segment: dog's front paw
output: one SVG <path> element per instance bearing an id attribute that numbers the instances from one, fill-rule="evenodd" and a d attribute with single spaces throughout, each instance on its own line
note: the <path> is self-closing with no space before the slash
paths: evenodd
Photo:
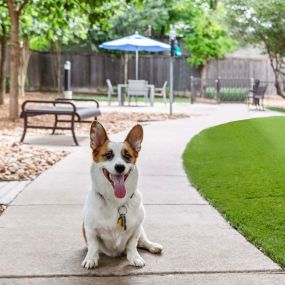
<path id="1" fill-rule="evenodd" d="M 145 264 L 145 262 L 143 258 L 139 255 L 134 255 L 136 256 L 128 257 L 129 263 L 131 265 L 137 267 L 143 267 Z"/>
<path id="2" fill-rule="evenodd" d="M 163 246 L 157 243 L 151 243 L 150 247 L 148 249 L 151 253 L 158 254 L 160 254 L 162 252 L 163 248 Z"/>
<path id="3" fill-rule="evenodd" d="M 95 257 L 91 258 L 90 258 L 86 256 L 81 265 L 85 268 L 90 269 L 94 268 L 98 266 L 98 258 Z"/>

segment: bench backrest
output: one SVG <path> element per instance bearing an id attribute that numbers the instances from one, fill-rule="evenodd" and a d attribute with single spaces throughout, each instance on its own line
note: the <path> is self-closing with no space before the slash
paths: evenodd
<path id="1" fill-rule="evenodd" d="M 148 93 L 148 89 L 147 82 L 144 80 L 128 80 L 128 94 L 134 96 L 146 96 Z"/>
<path id="2" fill-rule="evenodd" d="M 264 97 L 266 90 L 268 86 L 269 85 L 266 85 L 262 86 L 258 86 L 256 91 L 254 95 L 259 96 L 260 96 Z"/>

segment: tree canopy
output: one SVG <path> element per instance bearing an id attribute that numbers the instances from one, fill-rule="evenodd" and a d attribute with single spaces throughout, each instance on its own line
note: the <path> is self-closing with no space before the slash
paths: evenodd
<path id="1" fill-rule="evenodd" d="M 190 54 L 188 61 L 192 64 L 199 67 L 203 76 L 206 76 L 206 69 L 208 62 L 212 59 L 222 58 L 228 52 L 232 51 L 236 46 L 235 41 L 230 37 L 227 29 L 224 24 L 224 10 L 222 5 L 218 5 L 218 1 L 192 0 L 179 0 L 174 7 L 174 19 L 176 19 L 176 24 L 178 28 L 178 31 L 181 35 L 182 39 L 185 44 L 185 48 Z"/>
<path id="2" fill-rule="evenodd" d="M 244 0 L 227 0 L 226 10 L 227 8 L 228 21 L 231 26 L 232 33 L 243 43 L 257 44 L 263 47 L 269 56 L 275 77 L 275 85 L 277 90 L 277 94 L 285 98 L 284 89 L 282 86 L 285 73 L 284 67 L 285 47 L 285 2 L 278 0 L 266 0 L 262 1 Z"/>

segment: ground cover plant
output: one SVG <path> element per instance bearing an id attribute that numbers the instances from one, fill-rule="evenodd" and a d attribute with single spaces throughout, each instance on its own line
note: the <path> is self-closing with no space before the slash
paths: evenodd
<path id="1" fill-rule="evenodd" d="M 243 102 L 248 93 L 248 88 L 238 87 L 222 87 L 220 91 L 220 100 L 224 102 Z M 206 98 L 212 99 L 216 98 L 216 92 L 217 94 L 216 88 L 212 87 L 208 87 L 206 90 L 205 95 Z"/>
<path id="2" fill-rule="evenodd" d="M 226 124 L 205 130 L 196 136 L 187 146 L 183 155 L 184 165 L 188 176 L 191 182 L 213 206 L 217 208 L 233 226 L 239 230 L 249 240 L 284 268 L 285 264 L 285 178 L 284 174 L 285 164 L 285 131 L 285 117 L 273 117 L 268 118 L 245 120 Z"/>

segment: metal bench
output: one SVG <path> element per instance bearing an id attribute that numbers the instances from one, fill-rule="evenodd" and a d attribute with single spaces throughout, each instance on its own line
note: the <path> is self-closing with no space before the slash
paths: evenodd
<path id="1" fill-rule="evenodd" d="M 94 120 L 85 120 L 92 117 L 95 121 L 100 114 L 101 114 L 98 101 L 94 99 L 71 99 L 60 98 L 53 100 L 27 100 L 23 102 L 22 107 L 22 111 L 20 117 L 24 119 L 24 128 L 22 136 L 20 141 L 23 142 L 28 128 L 39 129 L 51 129 L 53 135 L 56 130 L 71 130 L 73 138 L 75 145 L 79 146 L 76 136 L 74 127 L 76 122 L 85 123 L 90 123 Z M 45 115 L 54 115 L 55 120 L 53 126 L 46 126 L 29 124 L 28 119 L 29 117 L 42 116 Z M 95 103 L 95 106 L 84 106 L 80 107 L 75 105 L 73 101 L 87 102 L 91 102 Z M 70 123 L 69 127 L 58 126 L 58 123 Z M 59 119 L 64 115 L 65 119 Z M 68 119 L 65 117 L 71 117 Z"/>

